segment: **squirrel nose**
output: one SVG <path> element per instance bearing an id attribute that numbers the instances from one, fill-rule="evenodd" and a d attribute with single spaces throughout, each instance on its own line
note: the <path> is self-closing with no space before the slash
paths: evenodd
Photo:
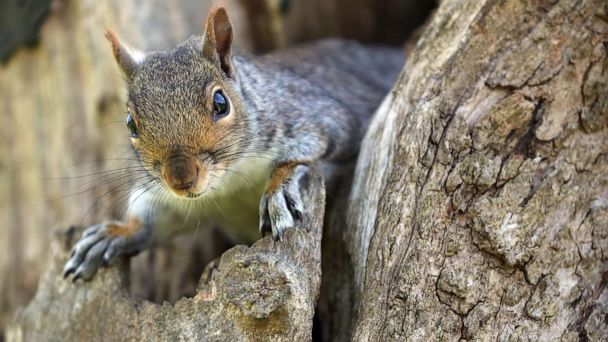
<path id="1" fill-rule="evenodd" d="M 195 159 L 190 157 L 182 156 L 176 156 L 178 157 L 173 157 L 168 160 L 164 169 L 163 175 L 168 186 L 176 190 L 188 190 L 194 187 L 195 184 L 198 177 L 199 169 Z"/>
<path id="2" fill-rule="evenodd" d="M 192 182 L 182 183 L 180 183 L 172 185 L 175 189 L 180 190 L 187 190 L 191 188 L 194 183 L 194 181 L 190 181 Z"/>

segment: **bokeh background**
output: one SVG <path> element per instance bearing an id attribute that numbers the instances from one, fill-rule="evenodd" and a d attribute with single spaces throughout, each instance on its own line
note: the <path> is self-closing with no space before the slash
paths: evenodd
<path id="1" fill-rule="evenodd" d="M 122 214 L 121 201 L 126 187 L 114 171 L 123 167 L 129 152 L 123 102 L 125 93 L 121 76 L 104 35 L 104 28 L 111 28 L 124 42 L 143 50 L 155 50 L 170 47 L 192 35 L 201 35 L 208 8 L 215 2 L 210 0 L 1 0 L 0 6 L 0 334 L 15 311 L 32 297 L 49 252 L 50 241 L 60 236 L 68 243 L 74 231 L 70 226 L 86 226 Z M 434 0 L 227 0 L 222 2 L 229 10 L 235 29 L 235 44 L 238 49 L 254 53 L 260 53 L 306 41 L 327 37 L 346 37 L 369 43 L 379 43 L 403 46 L 415 28 L 419 27 L 435 5 Z M 167 247 L 167 251 L 157 251 L 140 256 L 136 260 L 144 270 L 132 282 L 133 291 L 143 298 L 156 301 L 173 300 L 192 291 L 206 261 L 225 246 L 210 228 L 193 239 L 179 239 Z"/>

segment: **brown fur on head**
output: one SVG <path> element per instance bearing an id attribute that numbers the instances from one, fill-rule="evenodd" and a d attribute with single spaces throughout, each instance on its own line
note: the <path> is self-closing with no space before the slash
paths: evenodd
<path id="1" fill-rule="evenodd" d="M 136 126 L 137 134 L 132 134 L 132 143 L 143 165 L 150 174 L 162 181 L 171 192 L 179 196 L 193 198 L 206 193 L 219 185 L 224 174 L 237 159 L 237 155 L 248 149 L 249 128 L 234 82 L 234 67 L 231 61 L 232 28 L 225 8 L 217 7 L 209 13 L 203 38 L 191 38 L 172 50 L 147 54 L 144 58 L 136 58 L 109 30 L 107 36 L 112 44 L 116 60 L 127 77 L 129 94 L 127 108 Z M 226 115 L 219 116 L 214 114 L 214 93 L 220 91 L 229 102 L 229 110 Z"/>

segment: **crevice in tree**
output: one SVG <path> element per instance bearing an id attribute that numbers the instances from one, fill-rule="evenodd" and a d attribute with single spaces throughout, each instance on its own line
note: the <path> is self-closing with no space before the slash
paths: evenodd
<path id="1" fill-rule="evenodd" d="M 595 308 L 599 305 L 596 301 L 608 282 L 608 270 L 602 274 L 602 278 L 601 282 L 590 298 L 587 304 L 582 311 L 579 319 L 575 322 L 571 323 L 568 327 L 568 331 L 574 331 L 578 332 L 578 336 L 581 341 L 588 341 L 589 339 L 586 331 L 585 326 L 591 314 Z"/>
<path id="2" fill-rule="evenodd" d="M 527 158 L 533 158 L 534 156 L 532 148 L 533 148 L 533 143 L 535 139 L 534 132 L 540 123 L 540 120 L 544 111 L 544 99 L 540 99 L 535 103 L 535 107 L 533 111 L 531 120 L 528 124 L 528 129 L 520 139 L 515 146 L 510 154 L 518 154 L 522 155 Z"/>

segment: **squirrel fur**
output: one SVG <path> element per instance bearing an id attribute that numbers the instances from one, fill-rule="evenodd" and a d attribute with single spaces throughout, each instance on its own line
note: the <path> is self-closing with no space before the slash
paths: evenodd
<path id="1" fill-rule="evenodd" d="M 88 228 L 77 243 L 64 269 L 64 276 L 74 274 L 74 278 L 91 279 L 101 266 L 108 265 L 119 255 L 132 255 L 175 233 L 164 230 L 175 222 L 169 212 L 193 215 L 228 227 L 233 238 L 246 241 L 255 240 L 260 232 L 271 233 L 278 239 L 301 218 L 303 206 L 299 190 L 299 181 L 313 164 L 327 170 L 325 179 L 331 179 L 342 166 L 356 158 L 360 142 L 374 112 L 391 87 L 405 60 L 402 50 L 384 47 L 367 47 L 351 41 L 326 40 L 260 56 L 232 53 L 232 27 L 225 9 L 217 6 L 208 14 L 204 36 L 191 38 L 171 50 L 142 54 L 133 52 L 121 43 L 111 31 L 107 33 L 114 55 L 126 78 L 128 91 L 127 108 L 131 143 L 147 176 L 131 193 L 129 214 L 125 221 L 106 222 Z"/>

